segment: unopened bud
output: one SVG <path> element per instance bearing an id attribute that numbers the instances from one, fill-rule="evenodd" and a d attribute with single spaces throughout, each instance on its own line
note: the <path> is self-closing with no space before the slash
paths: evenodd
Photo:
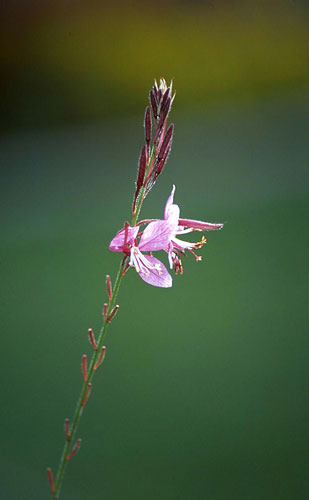
<path id="1" fill-rule="evenodd" d="M 91 329 L 89 329 L 88 332 L 90 342 L 94 349 L 95 350 L 97 350 L 97 346 L 93 332 L 93 330 Z"/>
<path id="2" fill-rule="evenodd" d="M 165 102 L 161 109 L 160 115 L 161 117 L 162 123 L 164 123 L 167 117 L 170 110 L 171 104 L 171 99 L 168 97 Z"/>
<path id="3" fill-rule="evenodd" d="M 94 370 L 97 370 L 98 368 L 104 360 L 106 351 L 106 347 L 104 346 L 103 346 L 100 353 L 96 363 L 94 367 Z"/>
<path id="4" fill-rule="evenodd" d="M 91 383 L 88 383 L 87 388 L 81 403 L 81 406 L 84 406 L 88 399 L 91 391 L 92 385 Z"/>
<path id="5" fill-rule="evenodd" d="M 150 92 L 150 101 L 152 108 L 153 116 L 156 121 L 158 115 L 157 114 L 158 109 L 157 108 L 157 104 L 154 92 L 152 89 Z"/>
<path id="6" fill-rule="evenodd" d="M 170 88 L 168 87 L 165 92 L 162 99 L 161 108 L 161 112 L 162 110 L 163 109 L 168 97 L 170 97 Z"/>
<path id="7" fill-rule="evenodd" d="M 81 443 L 81 439 L 79 437 L 76 442 L 70 454 L 67 455 L 66 460 L 68 460 L 72 458 L 78 451 L 80 448 Z"/>
<path id="8" fill-rule="evenodd" d="M 147 162 L 147 155 L 146 146 L 144 145 L 142 149 L 139 161 L 139 167 L 137 181 L 136 183 L 138 187 L 141 187 L 143 184 Z"/>
<path id="9" fill-rule="evenodd" d="M 116 305 L 112 310 L 109 316 L 108 317 L 107 322 L 110 323 L 111 321 L 117 313 L 119 309 L 119 305 Z"/>
<path id="10" fill-rule="evenodd" d="M 65 433 L 67 441 L 70 441 L 70 433 L 69 418 L 66 418 L 65 421 L 64 430 L 65 428 Z"/>
<path id="11" fill-rule="evenodd" d="M 87 380 L 87 355 L 84 354 L 82 357 L 82 363 L 81 368 L 82 366 L 82 372 L 85 383 Z"/>
<path id="12" fill-rule="evenodd" d="M 103 310 L 103 320 L 106 321 L 107 314 L 108 310 L 108 304 L 106 303 L 104 303 Z"/>
<path id="13" fill-rule="evenodd" d="M 109 301 L 113 300 L 112 299 L 112 289 L 111 280 L 109 275 L 106 275 L 106 284 L 107 290 Z"/>
<path id="14" fill-rule="evenodd" d="M 49 481 L 51 493 L 53 494 L 55 492 L 55 488 L 53 476 L 52 470 L 51 468 L 47 468 L 47 473 Z"/>
<path id="15" fill-rule="evenodd" d="M 155 172 L 154 177 L 156 179 L 160 173 L 161 173 L 164 166 L 168 157 L 171 147 L 171 140 L 165 152 L 163 157 L 157 164 L 157 165 Z"/>
<path id="16" fill-rule="evenodd" d="M 174 124 L 171 124 L 167 130 L 160 149 L 158 156 L 158 163 L 164 156 L 165 152 L 172 140 L 174 127 Z"/>
<path id="17" fill-rule="evenodd" d="M 146 109 L 145 114 L 144 124 L 145 128 L 145 139 L 147 144 L 149 144 L 151 135 L 151 117 L 149 105 Z"/>

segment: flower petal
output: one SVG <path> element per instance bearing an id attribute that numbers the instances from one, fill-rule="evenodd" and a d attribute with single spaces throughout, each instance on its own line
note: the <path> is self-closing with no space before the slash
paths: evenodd
<path id="1" fill-rule="evenodd" d="M 148 260 L 152 266 L 155 266 L 160 269 L 149 269 L 149 273 L 144 273 L 140 272 L 139 275 L 145 282 L 153 286 L 168 288 L 172 286 L 172 278 L 163 264 L 159 260 L 154 257 L 145 255 L 144 258 Z"/>
<path id="2" fill-rule="evenodd" d="M 125 248 L 125 228 L 122 228 L 116 235 L 112 240 L 109 246 L 109 250 L 116 252 L 124 252 Z M 134 241 L 137 236 L 139 229 L 140 228 L 136 226 L 134 227 L 128 226 L 127 233 L 127 241 L 126 243 L 134 244 Z"/>
<path id="3" fill-rule="evenodd" d="M 173 201 L 175 190 L 175 185 L 173 185 L 172 191 L 166 203 L 164 213 L 164 219 L 176 223 L 178 223 L 178 219 L 180 214 L 180 210 L 179 206 L 173 203 Z"/>
<path id="4" fill-rule="evenodd" d="M 223 223 L 210 223 L 196 220 L 186 219 L 179 219 L 179 226 L 202 230 L 218 230 L 222 228 L 223 227 Z"/>
<path id="5" fill-rule="evenodd" d="M 139 245 L 139 249 L 143 251 L 153 251 L 162 250 L 166 249 L 171 238 L 177 229 L 177 225 L 169 221 L 162 220 L 159 220 L 149 223 L 143 232 L 141 237 Z"/>

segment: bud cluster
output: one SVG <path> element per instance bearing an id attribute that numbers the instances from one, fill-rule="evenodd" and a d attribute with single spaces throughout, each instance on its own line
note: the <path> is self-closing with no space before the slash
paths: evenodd
<path id="1" fill-rule="evenodd" d="M 172 144 L 174 124 L 171 124 L 167 129 L 167 119 L 176 93 L 172 94 L 172 81 L 168 87 L 164 78 L 161 77 L 159 87 L 156 81 L 149 93 L 150 106 L 147 106 L 144 119 L 145 137 L 145 142 L 140 154 L 138 172 L 136 183 L 136 189 L 134 197 L 132 211 L 135 217 L 137 204 L 141 204 L 148 193 L 155 183 L 163 168 L 167 160 Z"/>

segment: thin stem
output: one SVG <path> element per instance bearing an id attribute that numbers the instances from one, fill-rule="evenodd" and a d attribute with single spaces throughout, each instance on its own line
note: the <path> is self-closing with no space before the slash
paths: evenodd
<path id="1" fill-rule="evenodd" d="M 67 457 L 72 446 L 74 446 L 74 441 L 78 427 L 79 422 L 84 408 L 83 402 L 87 389 L 88 385 L 91 381 L 95 372 L 94 368 L 101 351 L 103 345 L 103 341 L 109 324 L 106 319 L 101 329 L 97 343 L 97 349 L 94 353 L 89 367 L 87 379 L 84 381 L 73 418 L 70 430 L 70 440 L 65 442 L 61 458 L 59 464 L 55 485 L 55 490 L 51 497 L 55 500 L 59 498 L 60 490 L 64 474 L 68 460 Z M 122 278 L 123 264 L 121 261 L 113 289 L 112 297 L 108 307 L 107 319 L 115 304 Z"/>
<path id="2" fill-rule="evenodd" d="M 137 206 L 136 204 L 135 214 L 132 218 L 131 227 L 135 226 L 139 216 L 140 211 L 142 207 L 142 204 L 144 200 L 144 196 L 146 188 L 146 186 L 142 186 L 138 199 Z M 155 153 L 156 143 L 155 144 L 152 148 L 151 152 L 144 178 L 147 179 L 147 177 L 153 161 Z"/>

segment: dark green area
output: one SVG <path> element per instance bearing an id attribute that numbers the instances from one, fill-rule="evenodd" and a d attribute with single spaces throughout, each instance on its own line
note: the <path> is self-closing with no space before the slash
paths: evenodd
<path id="1" fill-rule="evenodd" d="M 173 114 L 176 129 L 174 147 L 166 170 L 144 205 L 143 216 L 160 217 L 172 184 L 176 183 L 176 199 L 184 217 L 227 222 L 222 232 L 209 233 L 201 264 L 188 257 L 183 277 L 175 276 L 173 289 L 163 290 L 148 286 L 131 270 L 122 284 L 119 298 L 120 310 L 108 333 L 106 361 L 99 371 L 78 433 L 83 439 L 81 451 L 71 462 L 65 478 L 62 498 L 66 500 L 156 500 L 225 500 L 304 499 L 308 493 L 308 356 L 309 344 L 307 323 L 308 171 L 306 95 L 296 92 L 258 101 L 209 108 L 196 115 Z M 48 498 L 45 468 L 48 464 L 55 470 L 62 447 L 64 418 L 72 414 L 81 383 L 80 355 L 91 352 L 86 333 L 90 326 L 98 333 L 102 305 L 105 300 L 104 274 L 115 275 L 120 257 L 108 251 L 108 242 L 129 216 L 139 146 L 143 133 L 139 119 L 85 127 L 11 135 L 1 139 L 2 186 L 1 191 L 2 214 L 1 283 L 2 346 L 1 353 L 2 393 L 0 470 L 2 498 L 32 500 Z"/>

